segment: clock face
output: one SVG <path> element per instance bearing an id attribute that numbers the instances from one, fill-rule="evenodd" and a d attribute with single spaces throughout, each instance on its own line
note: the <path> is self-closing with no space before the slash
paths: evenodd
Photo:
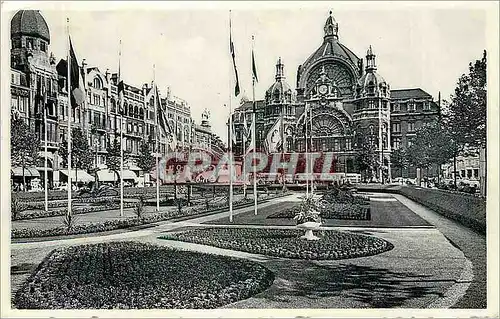
<path id="1" fill-rule="evenodd" d="M 328 88 L 326 84 L 325 86 L 324 84 L 320 86 L 319 87 L 319 93 L 322 94 L 326 94 L 328 92 Z"/>

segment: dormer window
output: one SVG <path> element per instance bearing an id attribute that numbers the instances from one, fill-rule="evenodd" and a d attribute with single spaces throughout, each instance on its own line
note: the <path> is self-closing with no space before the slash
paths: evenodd
<path id="1" fill-rule="evenodd" d="M 415 102 L 411 101 L 408 104 L 408 111 L 410 112 L 414 112 L 415 110 Z"/>
<path id="2" fill-rule="evenodd" d="M 45 42 L 44 41 L 40 41 L 40 50 L 44 52 L 48 51 L 47 50 L 47 47 Z"/>

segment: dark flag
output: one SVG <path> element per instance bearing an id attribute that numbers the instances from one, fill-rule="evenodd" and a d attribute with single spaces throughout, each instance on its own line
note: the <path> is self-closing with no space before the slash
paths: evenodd
<path id="1" fill-rule="evenodd" d="M 235 54 L 234 45 L 232 39 L 232 38 L 231 19 L 230 17 L 230 51 L 232 58 L 234 69 L 236 82 L 235 85 L 235 96 L 237 97 L 240 93 L 239 81 L 237 69 L 235 59 Z"/>
<path id="2" fill-rule="evenodd" d="M 71 92 L 71 102 L 73 108 L 78 107 L 82 105 L 85 99 L 83 78 L 80 71 L 77 58 L 72 45 L 71 38 L 69 39 L 70 45 L 70 70 L 71 80 L 70 87 L 69 91 Z"/>
<path id="3" fill-rule="evenodd" d="M 119 80 L 117 87 L 118 95 L 119 112 L 120 114 L 124 114 L 123 106 L 124 104 L 124 84 L 123 80 Z"/>
<path id="4" fill-rule="evenodd" d="M 258 83 L 258 79 L 256 65 L 254 55 L 254 51 L 252 48 L 252 67 L 253 77 L 256 83 L 257 81 Z"/>
<path id="5" fill-rule="evenodd" d="M 160 99 L 158 90 L 156 87 L 155 97 L 157 105 L 157 109 L 158 123 L 164 135 L 166 136 L 168 145 L 172 151 L 176 149 L 177 143 L 176 135 L 173 131 L 169 124 L 164 110 L 161 104 L 161 99 Z"/>

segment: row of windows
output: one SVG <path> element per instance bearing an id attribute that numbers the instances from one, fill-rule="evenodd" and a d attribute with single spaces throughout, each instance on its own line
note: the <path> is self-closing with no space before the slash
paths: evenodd
<path id="1" fill-rule="evenodd" d="M 395 122 L 393 123 L 392 124 L 392 132 L 395 133 L 401 133 L 401 123 L 399 122 Z M 415 122 L 407 122 L 407 132 L 415 132 Z"/>
<path id="2" fill-rule="evenodd" d="M 11 98 L 11 108 L 15 110 L 17 110 L 22 113 L 26 112 L 28 108 L 28 99 L 27 97 L 13 96 Z"/>
<path id="3" fill-rule="evenodd" d="M 341 139 L 335 138 L 337 139 L 327 138 L 313 138 L 312 147 L 308 140 L 308 146 L 312 148 L 308 151 L 348 151 L 352 150 L 352 140 L 349 138 L 345 139 Z M 299 139 L 301 140 L 297 140 L 297 150 L 302 152 L 305 151 L 305 143 L 303 139 Z"/>
<path id="4" fill-rule="evenodd" d="M 414 112 L 418 109 L 419 110 L 423 110 L 425 111 L 430 110 L 430 104 L 427 100 L 423 102 L 415 102 L 401 103 L 395 102 L 397 103 L 391 103 L 391 111 L 394 112 L 406 111 L 409 112 Z"/>
<path id="5" fill-rule="evenodd" d="M 26 37 L 26 47 L 29 49 L 35 49 L 39 48 L 40 51 L 47 52 L 48 46 L 46 42 L 44 40 L 40 39 L 36 39 L 28 37 L 27 39 Z M 16 49 L 24 47 L 21 39 L 13 39 L 12 42 L 12 49 Z"/>

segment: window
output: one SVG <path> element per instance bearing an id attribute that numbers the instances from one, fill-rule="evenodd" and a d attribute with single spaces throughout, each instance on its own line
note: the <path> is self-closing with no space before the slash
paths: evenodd
<path id="1" fill-rule="evenodd" d="M 392 148 L 395 149 L 399 149 L 400 147 L 401 142 L 400 139 L 396 138 L 392 140 Z"/>
<path id="2" fill-rule="evenodd" d="M 377 108 L 375 106 L 375 101 L 371 100 L 369 101 L 368 102 L 368 107 L 369 109 L 373 109 Z"/>
<path id="3" fill-rule="evenodd" d="M 97 89 L 102 89 L 102 84 L 101 80 L 97 77 L 95 77 L 93 81 L 93 87 Z"/>
<path id="4" fill-rule="evenodd" d="M 27 38 L 26 42 L 27 44 L 27 48 L 29 49 L 33 49 L 34 47 L 34 42 L 32 38 Z"/>
<path id="5" fill-rule="evenodd" d="M 415 110 L 415 103 L 413 102 L 409 102 L 408 105 L 408 111 L 410 112 L 414 112 Z"/>
<path id="6" fill-rule="evenodd" d="M 408 132 L 414 132 L 415 130 L 415 123 L 413 122 L 408 122 Z"/>
<path id="7" fill-rule="evenodd" d="M 392 132 L 397 133 L 401 132 L 401 124 L 399 123 L 392 123 Z"/>
<path id="8" fill-rule="evenodd" d="M 374 126 L 372 125 L 370 125 L 369 128 L 370 135 L 373 135 L 374 133 Z"/>
<path id="9" fill-rule="evenodd" d="M 44 52 L 46 52 L 47 48 L 46 43 L 44 41 L 40 41 L 40 50 Z"/>
<path id="10" fill-rule="evenodd" d="M 408 139 L 407 140 L 408 147 L 411 147 L 413 144 L 413 139 L 410 138 Z"/>
<path id="11" fill-rule="evenodd" d="M 352 149 L 352 142 L 350 138 L 348 138 L 346 139 L 345 150 L 348 151 Z"/>
<path id="12" fill-rule="evenodd" d="M 430 103 L 428 101 L 424 101 L 426 102 L 423 102 L 423 109 L 424 111 L 429 110 L 430 110 Z"/>

